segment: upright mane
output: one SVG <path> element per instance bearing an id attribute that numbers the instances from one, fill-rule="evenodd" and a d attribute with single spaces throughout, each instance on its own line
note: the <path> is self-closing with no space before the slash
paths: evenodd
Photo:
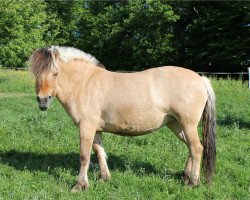
<path id="1" fill-rule="evenodd" d="M 32 73 L 36 76 L 38 76 L 44 71 L 52 71 L 50 70 L 57 72 L 58 70 L 58 66 L 56 61 L 59 59 L 64 62 L 68 62 L 74 59 L 78 59 L 83 60 L 96 66 L 104 68 L 104 66 L 93 56 L 78 49 L 71 47 L 51 46 L 46 48 L 42 48 L 35 50 L 29 60 L 30 69 Z"/>

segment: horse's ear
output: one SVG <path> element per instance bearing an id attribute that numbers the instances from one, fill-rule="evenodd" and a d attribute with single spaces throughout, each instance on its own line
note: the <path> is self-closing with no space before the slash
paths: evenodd
<path id="1" fill-rule="evenodd" d="M 55 60 L 58 60 L 59 58 L 59 51 L 56 49 L 55 48 L 53 52 Z"/>

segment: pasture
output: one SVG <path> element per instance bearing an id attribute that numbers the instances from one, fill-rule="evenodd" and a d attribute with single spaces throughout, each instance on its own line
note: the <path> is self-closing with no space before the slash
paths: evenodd
<path id="1" fill-rule="evenodd" d="M 222 79 L 211 79 L 217 98 L 217 161 L 214 182 L 209 188 L 203 181 L 199 187 L 193 188 L 186 186 L 181 178 L 187 154 L 187 148 L 166 127 L 154 133 L 138 137 L 122 137 L 107 133 L 103 134 L 104 146 L 108 156 L 108 163 L 112 178 L 110 182 L 103 182 L 99 180 L 99 168 L 96 157 L 92 155 L 89 173 L 89 180 L 91 185 L 88 191 L 74 194 L 70 192 L 76 181 L 79 168 L 79 142 L 78 131 L 59 103 L 55 98 L 48 112 L 41 112 L 35 99 L 34 82 L 31 75 L 25 71 L 0 70 L 0 199 L 154 199 L 250 199 L 250 164 L 249 160 L 250 128 L 250 93 L 246 82 L 242 84 L 242 80 Z"/>

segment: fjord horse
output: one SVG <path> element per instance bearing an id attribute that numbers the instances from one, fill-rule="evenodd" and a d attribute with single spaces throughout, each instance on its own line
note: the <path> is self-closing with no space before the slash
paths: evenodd
<path id="1" fill-rule="evenodd" d="M 109 71 L 102 67 L 98 60 L 91 55 L 74 48 L 68 47 L 51 46 L 47 48 L 43 48 L 35 50 L 30 58 L 30 70 L 34 74 L 36 81 L 36 86 L 37 100 L 41 110 L 45 110 L 49 107 L 53 96 L 57 98 L 73 121 L 79 127 L 80 141 L 80 170 L 77 183 L 72 190 L 73 192 L 88 188 L 89 184 L 87 174 L 92 146 L 97 156 L 100 167 L 102 179 L 106 180 L 110 179 L 110 174 L 106 160 L 106 155 L 102 145 L 101 132 L 104 131 L 124 136 L 137 136 L 152 132 L 166 125 L 182 141 L 187 145 L 189 152 L 184 173 L 185 182 L 191 185 L 197 185 L 200 179 L 200 170 L 202 155 L 205 175 L 208 182 L 211 183 L 214 171 L 216 151 L 215 138 L 215 128 L 216 124 L 215 115 L 215 96 L 211 85 L 208 79 L 199 75 L 192 71 L 179 67 L 168 66 L 149 69 L 144 71 L 132 73 L 118 73 Z M 201 117 L 203 120 L 203 146 L 201 143 L 198 134 L 197 127 Z"/>

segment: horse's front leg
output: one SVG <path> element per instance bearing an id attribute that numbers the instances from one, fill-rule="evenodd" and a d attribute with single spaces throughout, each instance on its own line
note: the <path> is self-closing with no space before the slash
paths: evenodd
<path id="1" fill-rule="evenodd" d="M 79 128 L 80 136 L 80 170 L 77 183 L 71 191 L 74 192 L 76 192 L 82 190 L 86 190 L 88 187 L 89 186 L 87 173 L 89 167 L 91 151 L 94 138 L 96 130 L 96 126 L 90 123 L 84 122 L 80 122 Z"/>

